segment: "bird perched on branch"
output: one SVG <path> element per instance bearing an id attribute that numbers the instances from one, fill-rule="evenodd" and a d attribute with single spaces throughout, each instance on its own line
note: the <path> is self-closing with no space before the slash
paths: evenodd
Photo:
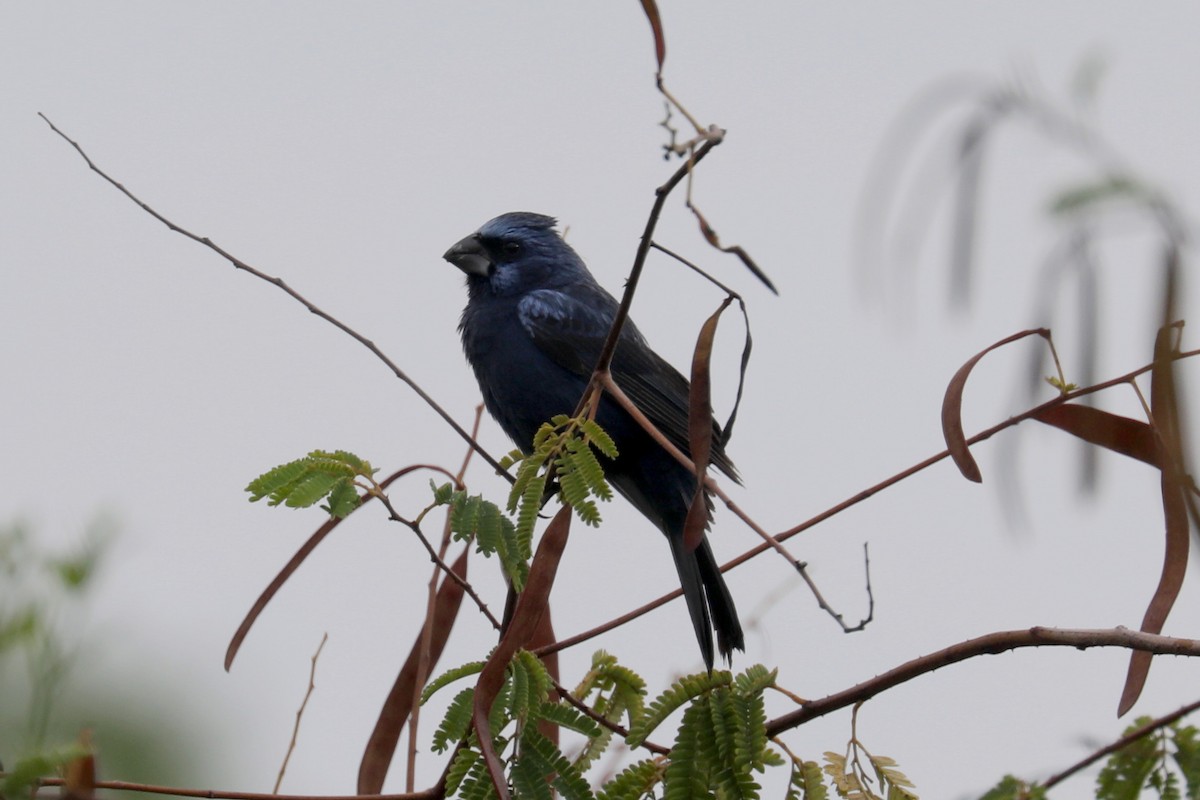
<path id="1" fill-rule="evenodd" d="M 516 212 L 500 215 L 451 247 L 443 257 L 467 275 L 468 300 L 459 325 L 465 354 L 476 375 L 487 409 L 521 450 L 528 450 L 539 427 L 556 415 L 574 413 L 598 359 L 619 305 L 596 281 L 578 255 L 555 230 L 555 219 L 535 213 Z M 613 439 L 619 451 L 616 460 L 604 463 L 607 480 L 668 538 L 692 623 L 707 667 L 713 667 L 713 630 L 719 652 L 728 660 L 733 648 L 744 649 L 744 637 L 733 601 L 706 537 L 691 549 L 684 541 L 684 524 L 696 487 L 695 474 L 676 460 L 610 397 L 603 398 L 595 418 Z M 681 452 L 688 453 L 688 380 L 650 348 L 631 320 L 625 323 L 611 365 L 612 378 L 639 409 Z M 711 463 L 736 481 L 736 470 L 724 452 L 722 432 L 714 423 Z"/>

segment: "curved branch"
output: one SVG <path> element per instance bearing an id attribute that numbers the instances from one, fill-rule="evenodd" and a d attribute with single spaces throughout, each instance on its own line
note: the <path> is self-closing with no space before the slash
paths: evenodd
<path id="1" fill-rule="evenodd" d="M 998 632 L 974 638 L 912 660 L 868 680 L 824 698 L 808 701 L 800 708 L 767 722 L 767 736 L 774 736 L 832 712 L 864 701 L 900 684 L 943 667 L 982 655 L 995 654 L 1026 647 L 1057 646 L 1083 650 L 1094 647 L 1119 647 L 1158 654 L 1200 656 L 1200 640 L 1178 638 L 1144 633 L 1120 627 L 1112 629 L 1062 629 L 1043 627 L 1034 627 L 1029 629 Z"/>

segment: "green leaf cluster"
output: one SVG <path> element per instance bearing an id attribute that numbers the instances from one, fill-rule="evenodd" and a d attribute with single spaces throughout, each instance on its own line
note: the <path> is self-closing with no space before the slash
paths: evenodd
<path id="1" fill-rule="evenodd" d="M 539 725 L 551 725 L 578 733 L 589 740 L 602 736 L 601 728 L 584 713 L 552 696 L 553 681 L 540 659 L 526 651 L 519 651 L 509 664 L 503 686 L 492 708 L 490 720 L 490 732 L 494 749 L 504 759 L 515 797 L 551 800 L 554 792 L 572 800 L 592 800 L 594 796 L 581 768 L 566 757 L 558 747 L 539 730 Z M 475 689 L 472 685 L 463 689 L 454 697 L 434 736 L 432 747 L 435 752 L 443 752 L 462 742 L 447 774 L 446 795 L 477 800 L 494 797 L 494 789 L 471 724 Z M 439 689 L 459 679 L 479 672 L 484 664 L 477 662 L 452 670 L 431 682 L 421 697 L 423 703 Z"/>
<path id="2" fill-rule="evenodd" d="M 1145 792 L 1163 800 L 1178 800 L 1200 796 L 1200 744 L 1196 728 L 1175 722 L 1137 738 L 1110 756 L 1097 778 L 1097 800 L 1133 800 Z M 1153 722 L 1147 716 L 1134 721 L 1125 731 L 1126 736 Z"/>
<path id="3" fill-rule="evenodd" d="M 994 787 L 982 796 L 980 800 L 1045 800 L 1047 796 L 1044 788 L 1034 785 L 1030 785 L 1011 775 L 1007 775 Z"/>
<path id="4" fill-rule="evenodd" d="M 763 691 L 774 684 L 776 673 L 756 664 L 736 677 L 725 670 L 683 677 L 652 702 L 632 726 L 625 742 L 631 746 L 639 745 L 674 712 L 685 706 L 668 762 L 660 774 L 664 800 L 689 800 L 696 798 L 759 798 L 761 788 L 754 775 L 764 773 L 766 766 L 779 766 L 785 762 L 768 745 Z M 644 763 L 635 765 L 617 778 L 621 786 L 630 786 L 627 794 L 614 791 L 615 781 L 606 788 L 606 797 L 627 800 L 648 796 L 648 791 L 633 779 L 649 770 Z"/>
<path id="5" fill-rule="evenodd" d="M 519 592 L 524 588 L 529 572 L 529 562 L 532 556 L 532 526 L 522 533 L 497 505 L 477 495 L 470 495 L 461 490 L 454 490 L 449 482 L 438 487 L 432 484 L 435 499 L 434 505 L 450 505 L 450 528 L 455 539 L 461 541 L 474 541 L 478 552 L 487 556 L 497 556 L 514 589 Z"/>
<path id="6" fill-rule="evenodd" d="M 539 429 L 535 436 L 529 454 L 513 451 L 500 463 L 506 468 L 517 463 L 517 473 L 508 501 L 508 512 L 516 514 L 518 533 L 530 536 L 551 482 L 556 480 L 562 501 L 571 505 L 579 518 L 588 525 L 597 526 L 602 520 L 595 500 L 611 501 L 613 494 L 606 480 L 600 458 L 615 459 L 618 452 L 613 441 L 599 424 L 585 416 L 577 417 L 558 415 Z"/>
<path id="7" fill-rule="evenodd" d="M 826 751 L 824 770 L 838 795 L 849 800 L 918 800 L 913 784 L 904 773 L 899 770 L 895 759 L 870 753 L 857 739 L 852 739 L 848 754 Z M 864 757 L 870 765 L 874 776 L 867 774 L 863 764 Z"/>
<path id="8" fill-rule="evenodd" d="M 368 491 L 377 491 L 378 487 L 373 478 L 375 471 L 368 462 L 345 450 L 330 451 L 314 450 L 304 457 L 278 466 L 259 476 L 246 487 L 252 503 L 267 497 L 269 505 L 276 506 L 282 503 L 291 508 L 308 508 L 323 500 L 328 501 L 320 507 L 333 517 L 344 518 L 360 504 L 360 497 L 356 489 L 356 481 L 362 478 Z"/>
<path id="9" fill-rule="evenodd" d="M 600 649 L 593 655 L 591 667 L 574 690 L 573 695 L 582 701 L 587 702 L 595 713 L 609 722 L 619 725 L 623 718 L 631 728 L 644 715 L 645 681 L 633 671 L 619 664 L 614 656 Z M 602 728 L 599 735 L 589 740 L 575 760 L 576 766 L 582 770 L 586 769 L 604 753 L 611 743 L 613 732 L 610 728 Z"/>

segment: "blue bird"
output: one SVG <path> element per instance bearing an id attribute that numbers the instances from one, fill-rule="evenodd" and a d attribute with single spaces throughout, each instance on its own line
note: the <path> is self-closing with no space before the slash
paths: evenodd
<path id="1" fill-rule="evenodd" d="M 588 382 L 618 308 L 616 300 L 598 284 L 576 252 L 556 233 L 554 217 L 515 211 L 497 217 L 451 247 L 443 257 L 466 274 L 468 300 L 459 324 L 464 351 L 480 386 L 487 409 L 518 447 L 527 452 L 539 427 L 556 415 L 573 413 Z M 684 523 L 696 486 L 694 474 L 675 459 L 610 398 L 603 399 L 596 418 L 618 447 L 617 459 L 604 464 L 608 481 L 667 536 L 703 660 L 710 671 L 713 665 L 713 629 L 720 654 L 728 661 L 733 648 L 744 650 L 744 637 L 734 604 L 707 538 L 690 551 L 684 541 Z M 625 323 L 611 367 L 612 377 L 634 403 L 676 447 L 688 454 L 688 380 L 650 348 L 631 320 Z M 724 452 L 722 432 L 714 425 L 711 464 L 736 481 L 736 470 Z"/>

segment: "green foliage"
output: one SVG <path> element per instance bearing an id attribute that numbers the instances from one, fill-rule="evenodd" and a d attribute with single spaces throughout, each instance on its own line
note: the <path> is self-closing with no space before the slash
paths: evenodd
<path id="1" fill-rule="evenodd" d="M 88 751 L 79 744 L 53 750 L 44 750 L 17 761 L 0 781 L 0 797 L 11 798 L 27 797 L 42 777 L 58 774 L 70 762 L 88 755 Z"/>
<path id="2" fill-rule="evenodd" d="M 774 674 L 754 665 L 735 678 L 725 671 L 687 676 L 678 681 L 652 702 L 642 716 L 635 721 L 626 740 L 630 746 L 642 743 L 670 714 L 686 705 L 671 751 L 671 757 L 662 772 L 664 796 L 667 800 L 698 798 L 759 798 L 761 788 L 754 774 L 765 772 L 765 765 L 780 763 L 778 755 L 769 750 L 765 727 L 766 719 L 763 692 L 774 682 Z M 631 781 L 631 786 L 639 790 L 641 785 Z"/>
<path id="3" fill-rule="evenodd" d="M 728 671 L 716 671 L 711 673 L 701 673 L 683 677 L 654 700 L 646 711 L 631 727 L 626 742 L 632 747 L 638 746 L 672 713 L 690 701 L 700 698 L 717 687 L 728 687 L 733 679 Z"/>
<path id="4" fill-rule="evenodd" d="M 334 517 L 344 518 L 360 504 L 360 497 L 356 489 L 357 481 L 362 480 L 367 491 L 377 491 L 378 487 L 373 478 L 375 471 L 368 462 L 347 451 L 328 451 L 314 450 L 304 457 L 278 466 L 259 476 L 246 487 L 251 503 L 268 497 L 268 505 L 275 506 L 283 503 L 292 508 L 308 508 L 323 500 L 328 500 L 321 508 Z"/>
<path id="5" fill-rule="evenodd" d="M 590 739 L 601 736 L 601 727 L 577 709 L 551 697 L 553 682 L 542 661 L 528 651 L 518 651 L 506 671 L 505 682 L 491 710 L 490 727 L 493 748 L 505 761 L 506 770 L 517 796 L 551 800 L 552 789 L 568 800 L 592 800 L 593 795 L 581 768 L 572 763 L 553 742 L 539 731 L 539 724 L 551 724 L 574 731 Z M 433 749 L 440 753 L 462 742 L 447 777 L 447 796 L 466 798 L 485 798 L 494 796 L 494 789 L 471 722 L 476 689 L 472 686 L 461 690 L 450 705 L 433 738 Z M 477 663 L 451 670 L 425 688 L 423 701 L 439 688 L 459 678 L 479 672 L 482 665 Z"/>
<path id="6" fill-rule="evenodd" d="M 508 512 L 516 514 L 519 536 L 530 536 L 551 481 L 557 480 L 562 500 L 572 506 L 577 516 L 588 525 L 595 526 L 602 520 L 594 498 L 606 501 L 612 499 L 612 491 L 605 478 L 599 456 L 612 459 L 618 455 L 611 437 L 594 421 L 584 416 L 573 418 L 560 414 L 538 429 L 529 454 L 523 456 L 515 450 L 502 463 L 503 467 L 519 464 L 508 502 Z"/>
<path id="7" fill-rule="evenodd" d="M 829 777 L 838 796 L 852 800 L 918 800 L 912 782 L 897 767 L 896 761 L 890 757 L 873 755 L 855 738 L 851 740 L 848 754 L 826 751 L 824 771 Z M 873 776 L 867 774 L 862 762 L 864 756 L 872 768 Z M 873 787 L 878 784 L 878 793 Z"/>
<path id="8" fill-rule="evenodd" d="M 504 762 L 514 797 L 551 800 L 553 793 L 572 800 L 590 800 L 594 797 L 584 773 L 611 743 L 612 731 L 596 722 L 597 717 L 615 725 L 625 717 L 643 740 L 666 716 L 685 705 L 670 757 L 639 761 L 609 781 L 598 796 L 604 800 L 635 800 L 660 793 L 664 798 L 684 800 L 709 797 L 731 800 L 760 797 L 760 787 L 755 774 L 764 772 L 767 765 L 783 763 L 767 744 L 763 692 L 773 683 L 775 674 L 755 665 L 735 678 L 727 672 L 688 676 L 677 682 L 645 709 L 643 681 L 602 650 L 593 656 L 592 667 L 574 694 L 590 707 L 591 715 L 553 697 L 553 684 L 541 661 L 529 652 L 520 652 L 510 661 L 503 688 L 491 710 L 492 747 Z M 447 794 L 463 798 L 491 797 L 490 780 L 471 721 L 475 687 L 465 688 L 454 698 L 434 737 L 433 748 L 440 753 L 462 743 L 448 773 Z M 548 724 L 580 734 L 586 741 L 579 756 L 569 760 L 541 728 Z M 478 671 L 472 664 L 438 677 L 438 687 Z M 824 797 L 810 789 L 809 794 L 795 797 Z M 425 697 L 437 689 L 426 688 Z"/>
<path id="9" fill-rule="evenodd" d="M 1184 788 L 1189 798 L 1197 797 L 1200 790 L 1200 745 L 1197 741 L 1197 728 L 1174 723 L 1152 730 L 1134 740 L 1110 756 L 1098 776 L 1096 796 L 1098 800 L 1133 800 L 1148 791 L 1162 800 L 1173 800 L 1184 797 Z M 1146 727 L 1153 721 L 1149 718 L 1143 717 L 1134 721 L 1125 731 L 1126 736 Z"/>
<path id="10" fill-rule="evenodd" d="M 451 531 L 457 541 L 474 541 L 477 551 L 487 556 L 497 556 L 505 572 L 516 591 L 522 590 L 528 577 L 529 561 L 532 556 L 532 536 L 521 536 L 513 523 L 498 506 L 479 495 L 469 495 L 464 491 L 455 491 L 448 483 L 439 487 L 432 484 L 434 493 L 434 506 L 446 504 L 450 505 L 450 519 Z"/>
<path id="11" fill-rule="evenodd" d="M 485 661 L 475 661 L 452 668 L 448 670 L 427 684 L 422 693 L 420 703 L 424 704 L 432 695 L 445 686 L 467 676 L 479 674 L 485 665 Z"/>
<path id="12" fill-rule="evenodd" d="M 598 800 L 640 800 L 640 798 L 653 797 L 653 791 L 663 780 L 667 763 L 666 758 L 640 760 L 628 767 L 608 782 L 597 796 Z"/>
<path id="13" fill-rule="evenodd" d="M 591 668 L 572 693 L 583 702 L 591 702 L 591 708 L 598 715 L 609 722 L 619 724 L 624 716 L 627 720 L 627 727 L 631 727 L 644 714 L 645 681 L 631 670 L 617 663 L 616 658 L 602 650 L 594 652 Z M 581 771 L 591 765 L 609 746 L 613 733 L 610 728 L 601 728 L 598 736 L 591 737 L 574 762 Z"/>
<path id="14" fill-rule="evenodd" d="M 1029 785 L 1009 774 L 998 784 L 982 796 L 981 800 L 1045 800 L 1046 792 L 1043 788 Z"/>
<path id="15" fill-rule="evenodd" d="M 1066 189 L 1053 198 L 1049 210 L 1055 216 L 1066 216 L 1094 210 L 1095 206 L 1101 202 L 1124 201 L 1146 205 L 1156 201 L 1159 197 L 1154 190 L 1138 180 L 1128 175 L 1115 174 L 1102 177 L 1092 182 L 1082 184 Z"/>
<path id="16" fill-rule="evenodd" d="M 812 761 L 803 761 L 792 764 L 792 770 L 788 785 L 787 800 L 826 800 L 828 793 L 824 784 L 821 766 L 817 763 Z"/>

